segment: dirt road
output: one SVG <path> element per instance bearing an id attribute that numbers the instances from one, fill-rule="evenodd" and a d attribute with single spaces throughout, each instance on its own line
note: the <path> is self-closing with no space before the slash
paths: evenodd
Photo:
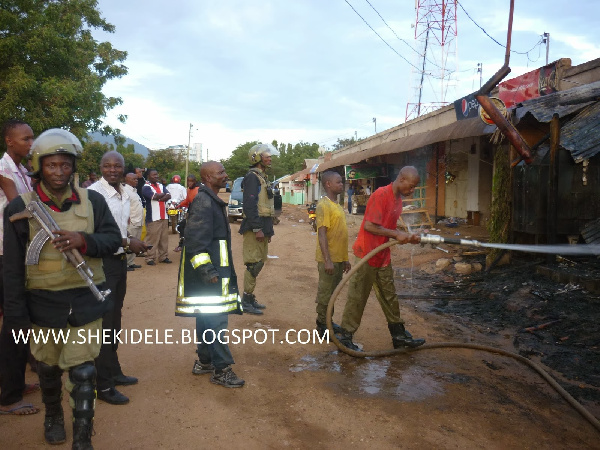
<path id="1" fill-rule="evenodd" d="M 314 326 L 317 271 L 314 259 L 316 239 L 305 220 L 307 214 L 300 208 L 286 207 L 269 252 L 272 256 L 260 276 L 256 293 L 258 300 L 268 306 L 263 316 L 230 316 L 230 328 L 252 333 L 262 344 L 252 341 L 231 346 L 236 361 L 235 372 L 247 381 L 243 389 L 227 389 L 209 383 L 209 375 L 193 376 L 191 370 L 195 359 L 194 344 L 164 343 L 166 330 L 172 330 L 170 341 L 181 341 L 186 329 L 193 333 L 194 320 L 174 317 L 174 305 L 177 264 L 146 266 L 129 274 L 128 292 L 123 313 L 123 326 L 131 336 L 137 330 L 150 330 L 145 342 L 124 344 L 118 350 L 125 373 L 139 377 L 139 384 L 121 389 L 132 401 L 126 406 L 114 406 L 97 401 L 94 443 L 95 449 L 210 448 L 480 448 L 491 449 L 526 448 L 579 449 L 600 448 L 599 433 L 586 422 L 536 374 L 512 360 L 500 356 L 468 350 L 432 350 L 390 358 L 358 360 L 337 352 L 334 345 L 290 342 L 307 339 Z M 429 342 L 458 341 L 490 344 L 513 350 L 511 337 L 455 325 L 454 317 L 430 311 L 424 301 L 404 301 L 401 310 L 413 335 L 426 338 Z M 42 413 L 30 417 L 0 416 L 0 449 L 44 448 Z M 385 321 L 373 294 L 355 340 L 368 349 L 390 348 L 391 343 Z M 393 249 L 393 263 L 406 274 L 398 283 L 422 283 L 417 266 L 440 257 L 440 253 L 414 246 Z M 243 277 L 239 223 L 231 225 L 234 233 L 233 251 L 238 275 Z M 345 299 L 342 294 L 334 317 L 339 320 Z M 351 243 L 358 230 L 358 221 L 350 227 Z M 39 392 L 26 398 L 41 406 Z M 170 250 L 176 246 L 177 235 L 171 235 Z M 64 402 L 67 419 L 71 418 L 65 393 Z M 28 371 L 28 381 L 35 381 L 35 374 Z"/>

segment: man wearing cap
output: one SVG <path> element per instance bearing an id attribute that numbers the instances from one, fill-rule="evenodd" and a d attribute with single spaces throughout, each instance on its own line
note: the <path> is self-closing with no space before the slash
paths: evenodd
<path id="1" fill-rule="evenodd" d="M 274 197 L 271 186 L 267 178 L 266 172 L 271 166 L 271 156 L 280 154 L 271 144 L 256 144 L 249 150 L 250 169 L 242 181 L 243 199 L 243 219 L 241 223 L 239 233 L 243 235 L 243 259 L 247 269 L 244 273 L 244 291 L 242 302 L 244 312 L 257 315 L 263 315 L 262 311 L 266 306 L 257 302 L 254 292 L 256 285 L 256 278 L 262 269 L 267 258 L 268 250 L 268 244 L 274 234 L 273 219 L 275 215 L 274 206 Z"/>
<path id="2" fill-rule="evenodd" d="M 23 194 L 11 201 L 5 211 L 5 231 L 4 256 L 12 264 L 5 266 L 5 322 L 17 333 L 22 332 L 26 335 L 30 327 L 36 333 L 45 333 L 51 337 L 45 341 L 30 341 L 31 352 L 38 362 L 38 374 L 46 411 L 44 425 L 46 441 L 52 445 L 66 441 L 62 403 L 62 372 L 68 371 L 66 386 L 73 411 L 73 448 L 90 449 L 93 426 L 96 370 L 93 362 L 100 352 L 102 316 L 106 311 L 109 302 L 99 300 L 75 268 L 64 257 L 63 252 L 78 250 L 93 273 L 92 282 L 98 289 L 105 289 L 105 278 L 101 258 L 115 253 L 122 244 L 119 229 L 103 197 L 99 193 L 73 186 L 76 155 L 82 148 L 78 138 L 63 129 L 51 129 L 41 134 L 32 144 L 32 178 L 37 181 L 34 191 Z M 54 220 L 60 229 L 53 230 L 54 238 L 43 243 L 39 252 L 37 264 L 25 265 L 26 257 L 39 226 L 37 221 L 24 213 L 25 206 L 34 201 L 40 202 L 42 207 Z M 59 332 L 67 338 L 61 340 Z"/>

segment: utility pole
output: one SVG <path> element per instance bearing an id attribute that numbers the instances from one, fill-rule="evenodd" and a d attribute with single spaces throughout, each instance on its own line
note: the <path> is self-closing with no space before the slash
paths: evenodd
<path id="1" fill-rule="evenodd" d="M 188 173 L 189 171 L 189 157 L 190 153 L 191 135 L 193 125 L 190 123 L 189 127 L 188 140 L 187 153 L 186 157 L 185 172 L 185 178 L 187 184 Z"/>
<path id="2" fill-rule="evenodd" d="M 377 134 L 376 127 L 376 119 L 375 116 L 372 120 L 374 124 L 375 134 Z"/>
<path id="3" fill-rule="evenodd" d="M 478 63 L 477 66 L 477 71 L 480 75 L 480 89 L 482 85 L 482 63 Z"/>
<path id="4" fill-rule="evenodd" d="M 357 142 L 357 131 L 355 131 L 355 142 Z"/>
<path id="5" fill-rule="evenodd" d="M 548 65 L 549 53 L 550 37 L 550 33 L 548 33 L 544 32 L 542 42 L 546 44 L 546 65 Z"/>

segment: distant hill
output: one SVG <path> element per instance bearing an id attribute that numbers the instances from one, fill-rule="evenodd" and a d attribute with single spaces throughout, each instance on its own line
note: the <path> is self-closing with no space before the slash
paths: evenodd
<path id="1" fill-rule="evenodd" d="M 135 153 L 143 155 L 145 159 L 148 155 L 149 149 L 145 146 L 132 139 L 128 138 L 124 136 L 125 140 L 124 147 L 128 146 L 129 144 L 133 144 Z M 111 135 L 107 136 L 103 135 L 99 132 L 94 132 L 88 135 L 89 139 L 95 141 L 102 143 L 111 144 L 116 148 L 116 145 L 114 141 L 114 137 Z"/>

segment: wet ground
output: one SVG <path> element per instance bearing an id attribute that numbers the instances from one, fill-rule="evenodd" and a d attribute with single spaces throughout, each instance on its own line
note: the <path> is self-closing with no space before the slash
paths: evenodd
<path id="1" fill-rule="evenodd" d="M 600 414 L 600 295 L 586 290 L 579 284 L 557 282 L 536 272 L 538 266 L 548 267 L 544 260 L 536 260 L 534 256 L 519 255 L 513 258 L 510 265 L 499 267 L 488 273 L 480 272 L 467 276 L 460 276 L 449 272 L 434 274 L 405 269 L 398 272 L 399 286 L 409 287 L 401 292 L 402 301 L 407 301 L 430 314 L 451 318 L 452 323 L 443 323 L 444 333 L 452 330 L 456 341 L 485 340 L 491 345 L 510 350 L 541 364 L 550 370 L 551 375 L 575 398 L 587 406 L 590 411 Z M 550 263 L 553 270 L 565 270 L 593 277 L 599 265 L 595 258 L 579 259 L 576 264 Z M 469 262 L 485 263 L 481 256 L 469 258 Z"/>

